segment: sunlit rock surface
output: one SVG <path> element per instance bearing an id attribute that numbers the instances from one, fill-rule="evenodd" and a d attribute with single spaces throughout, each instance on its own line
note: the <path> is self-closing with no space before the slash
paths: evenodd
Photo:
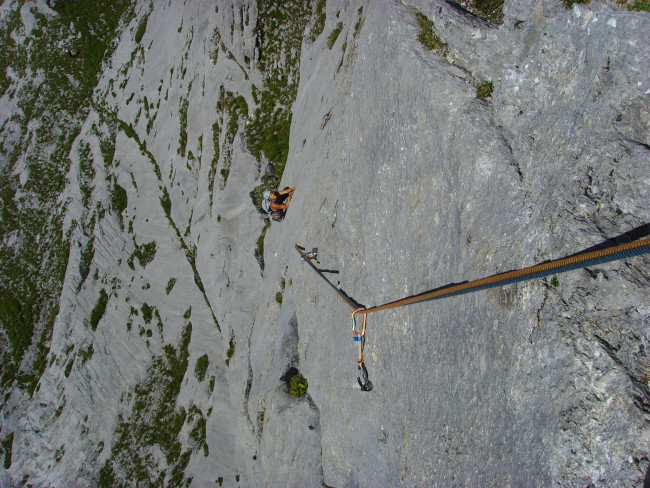
<path id="1" fill-rule="evenodd" d="M 248 195 L 263 177 L 266 160 L 256 161 L 245 141 L 246 117 L 240 118 L 233 141 L 227 140 L 228 115 L 218 101 L 226 91 L 245 98 L 251 119 L 265 74 L 259 70 L 258 4 L 240 1 L 214 6 L 203 1 L 138 3 L 96 90 L 95 103 L 71 156 L 66 225 L 73 243 L 47 368 L 32 399 L 17 390 L 3 406 L 3 432 L 14 432 L 12 464 L 2 475 L 3 487 L 25 479 L 34 486 L 92 486 L 107 478 L 135 485 L 139 465 L 145 482 L 197 486 L 639 486 L 647 475 L 650 434 L 648 256 L 643 256 L 542 279 L 369 315 L 365 358 L 374 390 L 359 390 L 349 307 L 300 258 L 293 244 L 319 248 L 319 260 L 329 279 L 366 308 L 435 288 L 564 257 L 614 239 L 620 243 L 648 233 L 650 191 L 649 168 L 650 16 L 594 1 L 565 10 L 559 2 L 506 2 L 504 24 L 497 27 L 445 2 L 327 2 L 325 29 L 312 38 L 313 16 L 306 28 L 300 56 L 300 77 L 282 186 L 299 185 L 285 219 L 265 231 L 263 271 L 254 255 L 265 224 Z M 112 209 L 97 217 L 93 230 L 95 252 L 87 279 L 78 275 L 82 251 L 89 238 L 75 226 L 97 202 L 107 202 L 115 183 L 125 189 L 129 203 L 120 215 Z M 77 179 L 81 142 L 90 146 L 96 171 L 91 205 L 83 209 Z M 446 48 L 429 52 L 418 40 L 417 11 L 430 18 Z M 297 370 L 309 380 L 308 395 L 297 399 L 286 394 L 286 373 Z M 115 145 L 113 162 L 104 161 L 100 134 L 113 130 Z M 90 319 L 103 289 L 109 298 L 94 331 Z M 490 98 L 477 99 L 477 87 L 487 80 L 494 84 Z M 146 31 L 138 44 L 134 38 L 139 22 L 150 10 Z M 178 443 L 175 448 L 151 433 L 161 429 Z M 184 372 L 177 383 L 167 379 L 174 363 Z M 330 49 L 327 39 L 340 21 L 343 29 Z M 199 357 L 209 359 L 202 378 Z M 152 260 L 144 245 L 156 243 Z"/>

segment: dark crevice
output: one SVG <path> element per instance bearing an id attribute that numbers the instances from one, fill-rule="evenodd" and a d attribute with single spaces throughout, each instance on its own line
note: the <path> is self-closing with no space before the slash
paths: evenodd
<path id="1" fill-rule="evenodd" d="M 251 347 L 251 341 L 254 329 L 255 324 L 254 322 L 251 326 L 248 336 L 246 348 L 247 354 L 247 362 L 248 372 L 246 386 L 244 393 L 243 403 L 244 405 L 244 413 L 250 429 L 253 434 L 255 434 L 255 426 L 250 416 L 249 410 L 249 406 L 250 394 L 252 389 L 253 379 L 253 373 L 250 355 Z M 258 436 L 262 437 L 261 436 L 261 432 L 258 432 Z"/>
<path id="2" fill-rule="evenodd" d="M 251 418 L 248 410 L 248 406 L 253 380 L 253 372 L 249 357 L 248 368 L 248 374 L 246 386 L 244 394 L 244 406 L 245 404 L 244 412 L 249 428 L 254 435 L 255 433 L 255 426 Z"/>
<path id="3" fill-rule="evenodd" d="M 634 145 L 639 146 L 645 149 L 646 150 L 650 151 L 650 145 L 643 142 L 639 141 L 629 138 L 625 138 L 624 140 L 629 143 Z"/>
<path id="4" fill-rule="evenodd" d="M 519 182 L 523 182 L 524 176 L 519 163 L 515 157 L 512 147 L 509 140 L 505 135 L 503 131 L 503 127 L 497 126 L 500 132 L 500 137 L 502 141 L 508 150 L 510 155 L 510 159 L 509 163 L 513 168 L 516 171 Z"/>
<path id="5" fill-rule="evenodd" d="M 281 381 L 286 384 L 287 388 L 288 387 L 291 379 L 292 378 L 298 374 L 299 374 L 299 370 L 294 366 L 291 366 L 291 365 L 286 368 L 284 372 L 280 378 L 280 382 Z"/>

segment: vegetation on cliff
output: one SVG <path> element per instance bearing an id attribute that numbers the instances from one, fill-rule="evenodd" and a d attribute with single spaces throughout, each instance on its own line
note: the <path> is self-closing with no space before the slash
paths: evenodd
<path id="1" fill-rule="evenodd" d="M 53 325 L 59 309 L 58 302 L 69 255 L 69 240 L 63 229 L 64 203 L 59 200 L 66 185 L 72 147 L 91 106 L 92 95 L 103 69 L 103 63 L 115 48 L 114 40 L 122 22 L 133 15 L 131 0 L 101 1 L 81 0 L 77 2 L 54 2 L 51 11 L 19 1 L 0 23 L 2 46 L 0 53 L 0 92 L 15 105 L 15 112 L 0 126 L 0 144 L 3 150 L 0 169 L 0 260 L 3 264 L 0 273 L 0 350 L 1 389 L 6 392 L 16 383 L 33 393 L 46 365 Z M 87 171 L 82 176 L 86 197 L 90 190 L 91 168 L 86 164 Z M 33 19 L 33 25 L 23 24 L 23 17 Z"/>

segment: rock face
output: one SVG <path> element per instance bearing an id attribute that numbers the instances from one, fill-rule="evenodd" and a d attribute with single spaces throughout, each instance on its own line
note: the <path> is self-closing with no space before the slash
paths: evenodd
<path id="1" fill-rule="evenodd" d="M 300 73 L 282 187 L 299 185 L 285 219 L 266 228 L 248 194 L 264 177 L 266 158 L 256 161 L 245 140 L 266 74 L 255 65 L 265 47 L 255 26 L 263 6 L 239 0 L 216 9 L 201 2 L 139 2 L 95 93 L 95 108 L 89 113 L 71 157 L 66 226 L 73 242 L 47 367 L 33 398 L 16 389 L 2 407 L 5 432 L 14 433 L 11 465 L 0 477 L 4 487 L 22 480 L 35 486 L 90 486 L 107 483 L 198 486 L 639 486 L 648 475 L 650 433 L 648 255 L 538 280 L 368 315 L 365 358 L 374 391 L 362 392 L 357 385 L 356 348 L 350 329 L 350 307 L 299 258 L 293 244 L 319 248 L 319 267 L 352 298 L 367 308 L 434 288 L 560 258 L 610 241 L 623 242 L 649 233 L 650 16 L 595 2 L 565 10 L 559 2 L 506 2 L 503 26 L 491 25 L 449 2 L 327 2 L 325 28 L 315 33 L 316 11 L 305 29 L 302 49 L 279 58 L 278 69 L 300 55 Z M 92 149 L 95 172 L 92 202 L 84 208 L 78 182 L 82 142 Z M 430 52 L 419 41 L 418 11 L 432 21 L 445 46 Z M 93 219 L 94 254 L 87 280 L 78 270 L 89 238 L 76 223 Z M 126 191 L 128 203 L 122 212 L 83 213 L 110 199 L 116 184 Z M 309 381 L 307 396 L 292 399 L 283 379 L 297 370 Z M 235 116 L 223 108 L 240 95 L 248 106 L 230 140 L 225 128 Z M 100 146 L 111 130 L 115 146 L 114 162 L 107 162 Z M 490 80 L 492 96 L 477 99 L 477 87 Z M 253 253 L 263 238 L 263 271 Z M 147 29 L 137 43 L 137 26 L 147 14 Z M 103 298 L 107 297 L 97 323 L 92 318 Z"/>

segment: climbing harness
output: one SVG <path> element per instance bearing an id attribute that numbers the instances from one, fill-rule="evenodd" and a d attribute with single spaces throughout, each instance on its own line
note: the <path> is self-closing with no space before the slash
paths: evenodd
<path id="1" fill-rule="evenodd" d="M 265 197 L 262 202 L 262 208 L 265 213 L 273 220 L 279 222 L 283 220 L 284 216 L 284 211 L 280 210 L 276 211 L 272 210 L 271 205 L 271 201 Z"/>
<path id="2" fill-rule="evenodd" d="M 363 307 L 337 287 L 312 263 L 311 253 L 305 253 L 305 248 L 295 245 L 303 260 L 309 264 L 319 276 L 325 280 L 350 307 L 354 309 L 352 316 L 352 324 L 353 340 L 358 343 L 359 350 L 358 371 L 358 381 L 362 391 L 371 391 L 373 386 L 369 379 L 363 356 L 365 341 L 367 314 L 411 304 L 454 296 L 539 278 L 576 269 L 583 268 L 640 255 L 650 252 L 650 239 L 644 239 L 594 251 L 581 253 L 568 257 L 521 269 L 494 275 L 484 278 L 455 285 L 446 286 L 369 308 Z M 359 331 L 356 319 L 357 313 L 362 315 L 361 329 Z"/>

